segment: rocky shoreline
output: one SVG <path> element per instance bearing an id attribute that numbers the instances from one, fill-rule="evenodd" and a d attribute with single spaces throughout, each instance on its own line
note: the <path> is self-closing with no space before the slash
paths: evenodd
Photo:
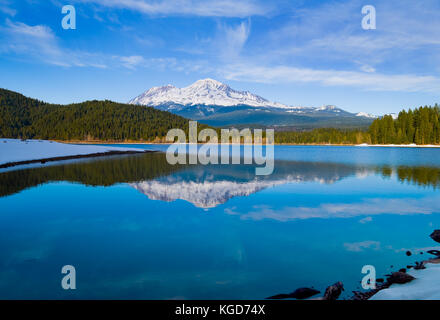
<path id="1" fill-rule="evenodd" d="M 435 265 L 440 265 L 440 250 L 429 250 L 425 252 L 432 255 L 435 257 L 422 261 L 418 261 L 413 265 L 407 265 L 406 268 L 401 268 L 399 271 L 386 275 L 386 280 L 379 278 L 376 279 L 376 288 L 366 291 L 353 291 L 353 295 L 347 300 L 355 300 L 359 301 L 373 299 L 375 295 L 384 290 L 394 290 L 392 285 L 405 285 L 419 278 L 416 273 L 412 272 L 413 276 L 406 271 L 411 270 L 425 270 L 430 264 Z M 337 300 L 344 289 L 343 283 L 339 281 L 334 284 L 326 288 L 324 295 L 321 297 L 312 298 L 321 292 L 312 287 L 310 288 L 299 288 L 289 294 L 278 294 L 265 299 L 295 299 L 302 300 L 306 299 L 315 300 Z M 434 230 L 429 237 L 440 244 L 440 230 Z M 389 294 L 377 299 L 389 299 L 388 297 L 394 298 L 397 295 Z M 437 272 L 435 280 L 440 279 L 440 269 L 438 274 Z M 411 256 L 411 252 L 407 250 L 406 255 Z M 426 284 L 418 286 L 423 290 Z"/>

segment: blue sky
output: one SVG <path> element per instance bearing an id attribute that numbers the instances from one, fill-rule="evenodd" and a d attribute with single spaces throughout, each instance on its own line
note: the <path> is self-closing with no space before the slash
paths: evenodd
<path id="1" fill-rule="evenodd" d="M 67 2 L 56 0 L 0 0 L 0 87 L 20 92 L 28 96 L 55 103 L 77 102 L 89 99 L 108 99 L 125 102 L 153 86 L 169 84 L 182 87 L 202 78 L 213 78 L 226 83 L 235 89 L 251 91 L 268 99 L 290 105 L 315 106 L 333 104 L 352 112 L 362 111 L 377 114 L 397 112 L 401 109 L 440 102 L 440 2 L 432 0 L 384 0 L 323 1 L 195 0 L 66 0 Z M 361 10 L 364 5 L 374 5 L 377 13 L 377 30 L 362 30 L 361 23 L 363 17 Z M 63 30 L 61 7 L 67 3 L 76 8 L 76 30 Z"/>

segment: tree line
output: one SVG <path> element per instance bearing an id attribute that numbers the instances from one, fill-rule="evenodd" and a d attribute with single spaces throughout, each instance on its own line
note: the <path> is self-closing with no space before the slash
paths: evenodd
<path id="1" fill-rule="evenodd" d="M 440 109 L 437 104 L 433 107 L 424 106 L 414 110 L 401 111 L 396 119 L 394 119 L 388 115 L 380 119 L 376 119 L 370 126 L 369 131 L 371 142 L 375 144 L 406 144 L 410 143 L 421 144 L 440 144 Z"/>
<path id="2" fill-rule="evenodd" d="M 0 88 L 0 137 L 9 138 L 93 141 L 126 141 L 165 142 L 165 136 L 170 129 L 179 128 L 188 133 L 188 119 L 163 111 L 148 107 L 118 103 L 110 101 L 88 101 L 81 103 L 65 105 L 50 104 L 34 99 L 28 98 L 18 93 Z M 425 106 L 413 110 L 401 111 L 396 119 L 389 115 L 374 120 L 368 129 L 351 129 L 323 128 L 306 131 L 276 131 L 275 136 L 275 143 L 284 144 L 358 144 L 364 143 L 373 144 L 440 144 L 440 109 L 437 104 L 432 107 Z M 209 127 L 200 123 L 197 130 L 201 130 Z M 217 134 L 221 130 L 216 128 Z"/>
<path id="3" fill-rule="evenodd" d="M 169 130 L 173 128 L 181 128 L 188 131 L 188 120 L 182 117 L 167 112 L 141 106 L 118 103 L 110 101 L 88 101 L 81 103 L 65 105 L 50 104 L 38 100 L 25 97 L 18 93 L 7 90 L 0 89 L 0 137 L 9 138 L 66 140 L 103 141 L 125 141 L 129 140 L 144 141 L 153 141 L 164 138 Z"/>
<path id="4" fill-rule="evenodd" d="M 438 105 L 431 107 L 426 106 L 412 110 L 410 109 L 401 111 L 395 120 L 391 115 L 386 115 L 373 121 L 368 130 L 345 130 L 333 128 L 316 129 L 311 131 L 297 132 L 276 132 L 275 139 L 275 143 L 312 144 L 362 144 L 362 143 L 375 144 L 440 144 L 440 109 Z"/>

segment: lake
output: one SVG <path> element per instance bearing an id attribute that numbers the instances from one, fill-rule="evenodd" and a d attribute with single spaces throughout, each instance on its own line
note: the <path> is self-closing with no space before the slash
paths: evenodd
<path id="1" fill-rule="evenodd" d="M 314 287 L 323 293 L 326 287 L 341 280 L 346 288 L 342 298 L 350 298 L 352 290 L 360 290 L 361 270 L 364 265 L 374 265 L 378 277 L 428 257 L 424 250 L 440 248 L 428 235 L 440 226 L 440 149 L 309 146 L 275 146 L 275 171 L 269 176 L 255 176 L 254 165 L 168 165 L 162 152 L 50 163 L 0 171 L 0 299 L 262 299 L 280 293 L 289 293 L 300 287 Z M 61 267 L 72 264 L 76 269 L 76 290 L 63 290 L 61 286 Z M 132 145 L 137 148 L 164 151 L 165 145 Z"/>

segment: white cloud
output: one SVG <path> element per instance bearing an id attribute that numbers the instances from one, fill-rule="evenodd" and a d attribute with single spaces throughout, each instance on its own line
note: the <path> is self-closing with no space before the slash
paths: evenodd
<path id="1" fill-rule="evenodd" d="M 130 69 L 134 69 L 135 67 L 145 63 L 145 59 L 141 56 L 136 55 L 132 56 L 124 56 L 120 57 L 120 59 L 122 63 L 123 66 Z"/>
<path id="2" fill-rule="evenodd" d="M 249 36 L 250 32 L 251 25 L 250 21 L 246 22 L 242 22 L 235 26 L 226 25 L 224 24 L 219 26 L 219 35 L 214 41 L 214 50 L 218 52 L 221 58 L 229 60 L 238 58 Z"/>
<path id="3" fill-rule="evenodd" d="M 377 71 L 376 70 L 375 68 L 368 65 L 361 65 L 360 68 L 361 71 L 369 73 L 373 73 Z"/>
<path id="4" fill-rule="evenodd" d="M 6 14 L 7 15 L 12 16 L 12 17 L 16 15 L 17 11 L 13 9 L 6 6 L 4 6 L 0 5 L 0 12 L 2 12 Z"/>
<path id="5" fill-rule="evenodd" d="M 372 217 L 366 217 L 362 219 L 359 221 L 361 224 L 364 224 L 372 221 L 373 220 Z"/>
<path id="6" fill-rule="evenodd" d="M 376 91 L 394 91 L 417 92 L 431 92 L 435 93 L 440 91 L 440 78 L 433 76 L 423 76 L 408 74 L 392 74 L 368 73 L 355 71 L 327 70 L 293 67 L 284 65 L 270 66 L 263 66 L 247 64 L 242 63 L 228 66 L 219 69 L 219 73 L 225 78 L 230 80 L 269 83 L 314 83 L 326 86 L 338 86 L 355 87 L 367 90 Z"/>
<path id="7" fill-rule="evenodd" d="M 9 16 L 13 17 L 17 14 L 17 10 L 11 8 L 11 2 L 7 0 L 0 0 L 0 12 L 1 12 Z"/>
<path id="8" fill-rule="evenodd" d="M 20 22 L 13 22 L 8 19 L 4 27 L 0 27 L 0 53 L 12 53 L 16 56 L 20 56 L 33 62 L 37 60 L 47 64 L 65 67 L 81 67 L 106 68 L 110 65 L 114 67 L 121 67 L 131 69 L 141 66 L 153 65 L 153 61 L 148 61 L 139 55 L 123 56 L 118 56 L 63 48 L 59 43 L 59 41 L 52 29 L 44 25 L 37 25 L 33 26 Z"/>
<path id="9" fill-rule="evenodd" d="M 128 9 L 151 15 L 181 15 L 196 16 L 219 17 L 246 17 L 256 15 L 267 15 L 271 10 L 268 5 L 264 5 L 252 0 L 243 0 L 239 1 L 229 0 L 160 0 L 155 1 L 145 0 L 77 0 L 83 2 L 92 2 L 103 6 L 124 9 Z"/>
<path id="10" fill-rule="evenodd" d="M 279 209 L 274 209 L 265 205 L 254 206 L 254 210 L 249 211 L 244 213 L 234 212 L 235 214 L 240 215 L 242 219 L 248 219 L 257 220 L 270 219 L 280 221 L 302 220 L 316 218 L 324 219 L 339 218 L 353 218 L 361 216 L 370 216 L 386 214 L 408 215 L 423 214 L 432 214 L 440 212 L 440 203 L 437 197 L 427 197 L 423 199 L 370 199 L 356 203 L 326 203 L 322 204 L 318 207 L 286 207 Z"/>
<path id="11" fill-rule="evenodd" d="M 19 22 L 14 23 L 7 19 L 6 24 L 9 28 L 9 29 L 12 33 L 24 36 L 28 36 L 41 39 L 43 41 L 50 40 L 50 41 L 54 39 L 55 38 L 54 34 L 50 28 L 46 26 L 42 25 L 30 26 L 26 24 Z"/>
<path id="12" fill-rule="evenodd" d="M 59 47 L 55 36 L 53 32 L 49 27 L 42 25 L 31 26 L 20 22 L 13 22 L 8 19 L 6 21 L 6 27 L 2 27 L 0 30 L 3 40 L 0 45 L 0 51 L 5 52 L 12 52 L 18 54 L 25 54 L 46 62 L 51 64 L 62 65 L 68 65 L 64 60 L 62 51 Z"/>
<path id="13" fill-rule="evenodd" d="M 380 242 L 376 241 L 372 241 L 371 240 L 367 241 L 358 242 L 350 243 L 344 243 L 344 246 L 347 251 L 356 252 L 361 252 L 367 249 L 379 250 L 380 248 Z"/>
<path id="14" fill-rule="evenodd" d="M 374 2 L 377 9 L 378 30 L 366 31 L 361 28 L 361 10 L 363 2 L 359 0 L 334 2 L 308 8 L 296 8 L 290 19 L 282 20 L 281 27 L 270 29 L 266 32 L 259 29 L 259 36 L 248 39 L 246 47 L 242 47 L 241 55 L 228 65 L 218 64 L 218 76 L 231 80 L 267 83 L 310 83 L 325 86 L 353 87 L 369 91 L 415 92 L 436 93 L 440 92 L 440 78 L 437 72 L 440 61 L 440 39 L 437 34 L 440 27 L 440 4 L 436 1 L 428 0 L 424 3 L 409 1 Z"/>
<path id="15" fill-rule="evenodd" d="M 429 0 L 421 2 L 408 0 L 396 1 L 372 1 L 377 9 L 377 17 L 378 25 L 377 30 L 364 31 L 360 25 L 362 15 L 360 11 L 364 3 L 360 0 L 327 3 L 316 7 L 299 10 L 278 29 L 270 30 L 265 41 L 269 45 L 279 49 L 279 54 L 321 57 L 328 59 L 362 59 L 364 63 L 385 59 L 396 58 L 394 53 L 409 52 L 419 49 L 425 49 L 425 46 L 440 46 L 440 39 L 437 35 L 440 27 L 440 6 L 438 1 Z"/>

